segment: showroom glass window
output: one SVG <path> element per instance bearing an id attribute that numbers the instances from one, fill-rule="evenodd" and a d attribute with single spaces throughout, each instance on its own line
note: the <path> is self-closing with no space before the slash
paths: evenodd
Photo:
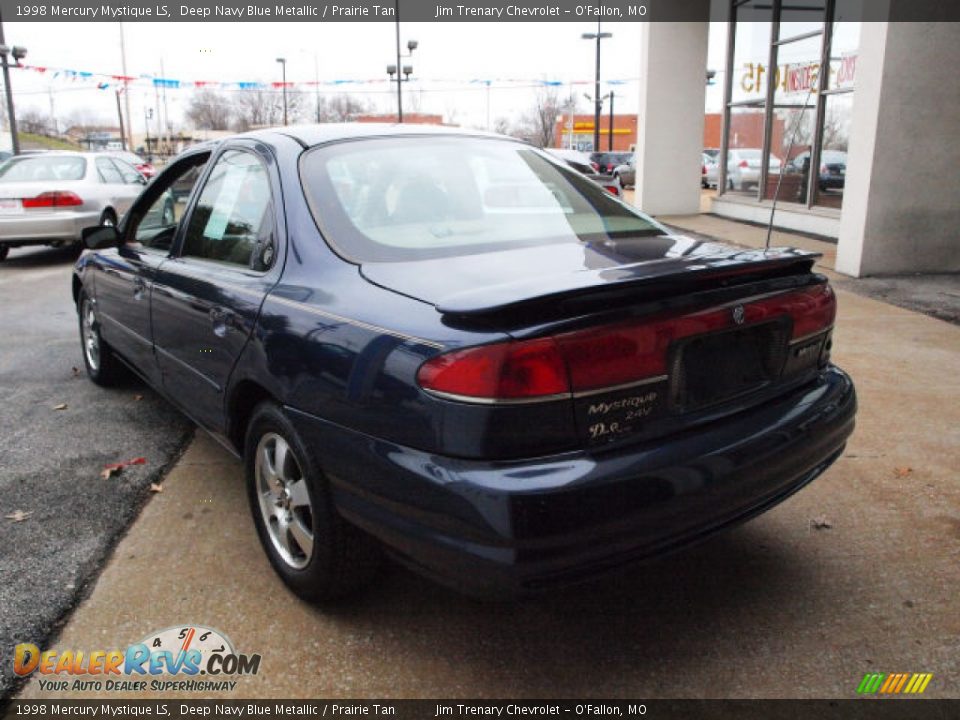
<path id="1" fill-rule="evenodd" d="M 758 200 L 778 197 L 780 202 L 841 208 L 842 203 L 857 52 L 859 45 L 859 23 L 844 20 L 855 15 L 861 0 L 731 0 L 726 83 L 721 192 Z"/>

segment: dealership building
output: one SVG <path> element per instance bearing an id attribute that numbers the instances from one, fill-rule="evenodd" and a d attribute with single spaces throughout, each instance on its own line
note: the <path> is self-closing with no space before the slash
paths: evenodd
<path id="1" fill-rule="evenodd" d="M 960 83 L 955 75 L 960 64 L 960 23 L 902 21 L 916 16 L 928 4 L 931 16 L 938 11 L 936 0 L 713 0 L 712 17 L 729 20 L 725 66 L 718 74 L 724 93 L 721 121 L 718 193 L 710 211 L 739 220 L 767 223 L 776 196 L 775 226 L 837 239 L 837 270 L 855 276 L 916 272 L 960 272 Z M 688 214 L 700 211 L 699 175 L 704 134 L 704 69 L 707 65 L 708 22 L 652 22 L 642 27 L 640 96 L 635 203 L 646 212 L 658 215 Z M 711 1 L 702 0 L 705 16 Z"/>

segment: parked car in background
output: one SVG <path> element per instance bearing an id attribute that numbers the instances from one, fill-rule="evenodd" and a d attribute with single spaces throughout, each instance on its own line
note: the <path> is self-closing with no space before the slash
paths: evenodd
<path id="1" fill-rule="evenodd" d="M 727 169 L 727 189 L 740 191 L 755 188 L 759 185 L 762 162 L 762 150 L 758 148 L 732 148 L 728 150 Z M 769 160 L 768 171 L 772 173 L 779 172 L 781 165 L 781 160 L 771 153 Z"/>
<path id="2" fill-rule="evenodd" d="M 0 151 L 0 163 L 1 163 L 7 160 L 12 157 L 14 157 L 12 153 L 8 151 Z"/>
<path id="3" fill-rule="evenodd" d="M 613 172 L 613 177 L 618 180 L 619 184 L 623 187 L 635 187 L 636 156 L 632 154 L 627 162 L 616 167 Z"/>
<path id="4" fill-rule="evenodd" d="M 156 175 L 156 169 L 153 164 L 136 154 L 128 151 L 111 151 L 110 154 L 123 160 L 129 164 L 134 166 L 145 178 L 149 179 Z"/>
<path id="5" fill-rule="evenodd" d="M 712 188 L 716 188 L 718 183 L 719 169 L 719 165 L 715 158 L 707 153 L 703 153 L 701 167 L 701 184 L 704 189 Z"/>
<path id="6" fill-rule="evenodd" d="M 51 152 L 14 156 L 0 166 L 0 260 L 7 258 L 10 248 L 36 244 L 58 246 L 79 243 L 83 228 L 95 225 L 115 225 L 146 184 L 145 178 L 131 165 L 106 153 Z"/>
<path id="7" fill-rule="evenodd" d="M 633 154 L 632 152 L 595 152 L 590 154 L 590 158 L 597 166 L 597 172 L 604 174 L 612 174 L 617 166 L 628 163 Z"/>
<path id="8" fill-rule="evenodd" d="M 117 381 L 126 364 L 242 458 L 253 523 L 272 566 L 293 591 L 309 601 L 329 600 L 370 583 L 384 550 L 419 572 L 471 593 L 529 592 L 576 581 L 686 545 L 766 511 L 809 483 L 839 457 L 854 426 L 856 402 L 852 381 L 829 361 L 836 300 L 826 278 L 812 269 L 819 255 L 787 248 L 755 251 L 678 236 L 550 156 L 515 139 L 440 127 L 334 124 L 262 130 L 184 152 L 154 179 L 118 226 L 89 230 L 71 283 L 88 377 L 103 386 Z M 185 212 L 173 223 L 153 209 L 188 172 L 197 175 Z"/>
<path id="9" fill-rule="evenodd" d="M 551 155 L 561 160 L 574 169 L 588 177 L 612 194 L 618 197 L 622 196 L 622 186 L 610 175 L 599 172 L 597 163 L 593 161 L 589 155 L 580 151 L 561 148 L 548 148 L 544 150 Z"/>
<path id="10" fill-rule="evenodd" d="M 823 150 L 821 153 L 819 170 L 817 176 L 818 189 L 822 192 L 833 190 L 843 190 L 845 186 L 845 179 L 847 156 L 846 151 L 830 150 Z M 785 169 L 790 172 L 806 174 L 810 161 L 810 151 L 805 151 L 788 162 Z"/>
<path id="11" fill-rule="evenodd" d="M 704 148 L 702 153 L 712 158 L 715 162 L 719 162 L 720 149 L 716 148 Z"/>

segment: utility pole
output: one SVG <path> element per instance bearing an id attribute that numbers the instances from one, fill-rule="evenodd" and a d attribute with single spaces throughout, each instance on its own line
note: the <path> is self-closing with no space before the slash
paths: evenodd
<path id="1" fill-rule="evenodd" d="M 116 98 L 116 102 L 119 124 L 120 128 L 121 144 L 123 150 L 127 151 L 127 141 L 124 128 L 124 117 L 121 108 L 120 95 L 122 90 L 118 89 L 115 92 Z"/>
<path id="2" fill-rule="evenodd" d="M 402 98 L 401 57 L 400 34 L 399 0 L 394 0 L 395 6 L 396 49 L 397 61 L 397 96 L 398 118 L 398 123 L 403 123 Z"/>
<path id="3" fill-rule="evenodd" d="M 162 98 L 163 106 L 163 125 L 164 135 L 166 139 L 166 150 L 172 154 L 172 144 L 170 136 L 170 126 L 168 109 L 166 91 L 166 77 L 163 57 L 161 57 Z"/>
<path id="4" fill-rule="evenodd" d="M 0 61 L 2 65 L 3 80 L 5 88 L 6 99 L 9 122 L 9 129 L 11 134 L 12 150 L 13 154 L 19 154 L 20 148 L 15 113 L 14 102 L 10 79 L 8 56 L 8 50 L 6 47 L 3 29 L 2 18 L 0 16 L 0 46 L 3 46 L 4 50 L 0 56 Z"/>
<path id="5" fill-rule="evenodd" d="M 316 51 L 314 51 L 315 88 L 316 104 L 316 122 L 321 123 L 321 106 L 319 80 L 319 66 Z"/>
<path id="6" fill-rule="evenodd" d="M 609 94 L 610 102 L 609 120 L 608 139 L 608 151 L 612 152 L 614 140 L 613 141 L 614 129 L 614 92 L 612 89 Z"/>
<path id="7" fill-rule="evenodd" d="M 119 22 L 121 53 L 121 61 L 122 71 L 124 78 L 123 82 L 125 97 L 125 110 L 127 121 L 127 131 L 129 136 L 124 146 L 133 149 L 134 145 L 133 139 L 132 118 L 130 103 L 129 85 L 127 67 L 125 45 L 124 22 Z"/>

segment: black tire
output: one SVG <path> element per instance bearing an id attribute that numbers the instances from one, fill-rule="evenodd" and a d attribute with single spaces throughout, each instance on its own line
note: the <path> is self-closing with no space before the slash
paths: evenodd
<path id="1" fill-rule="evenodd" d="M 248 499 L 260 541 L 274 569 L 288 587 L 300 598 L 311 603 L 329 602 L 355 594 L 373 579 L 382 559 L 382 551 L 374 540 L 342 518 L 332 503 L 329 485 L 314 457 L 281 409 L 275 403 L 265 402 L 255 408 L 246 432 L 244 459 Z M 263 468 L 277 463 L 279 450 L 277 437 L 285 443 L 287 461 L 272 473 Z M 309 556 L 304 550 L 303 540 L 297 540 L 309 528 L 311 539 Z M 279 476 L 279 483 L 268 479 Z M 310 506 L 302 505 L 305 498 Z"/>
<path id="2" fill-rule="evenodd" d="M 122 364 L 116 357 L 111 348 L 102 338 L 100 334 L 100 326 L 95 307 L 85 291 L 81 289 L 77 304 L 82 354 L 84 362 L 88 375 L 93 382 L 101 386 L 110 387 L 119 384 L 126 376 L 126 370 Z M 95 348 L 90 343 L 92 337 Z"/>
<path id="3" fill-rule="evenodd" d="M 7 257 L 9 253 L 9 249 L 10 249 L 8 245 L 0 245 L 0 262 L 3 262 Z"/>

